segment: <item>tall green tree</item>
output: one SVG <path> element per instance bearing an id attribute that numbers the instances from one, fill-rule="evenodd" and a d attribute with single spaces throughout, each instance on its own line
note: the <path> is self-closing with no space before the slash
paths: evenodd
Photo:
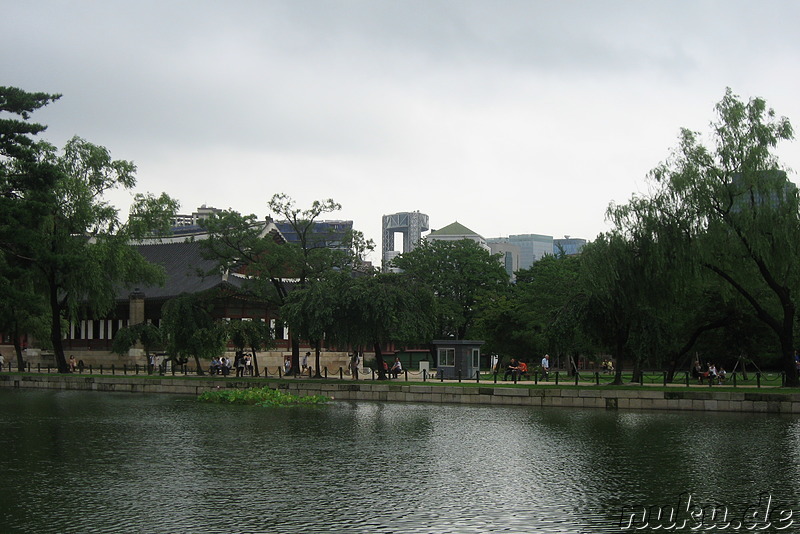
<path id="1" fill-rule="evenodd" d="M 339 338 L 343 339 L 339 329 L 347 327 L 343 322 L 343 299 L 354 282 L 348 272 L 333 272 L 318 281 L 304 288 L 298 289 L 289 294 L 280 312 L 281 317 L 289 327 L 291 331 L 309 342 L 315 349 L 315 371 L 317 379 L 321 377 L 320 353 L 323 342 Z"/>
<path id="2" fill-rule="evenodd" d="M 166 341 L 166 348 L 169 355 L 183 359 L 194 358 L 198 375 L 205 374 L 202 366 L 201 359 L 209 359 L 224 353 L 227 344 L 228 334 L 225 324 L 214 317 L 214 294 L 184 294 L 168 301 L 162 309 L 161 331 Z"/>
<path id="3" fill-rule="evenodd" d="M 46 130 L 46 126 L 37 123 L 29 122 L 31 114 L 37 110 L 59 99 L 61 94 L 50 94 L 41 92 L 31 93 L 18 88 L 2 86 L 0 90 L 0 120 L 0 162 L 4 162 L 9 159 L 35 162 L 36 150 L 34 136 Z M 4 180 L 4 194 L 9 193 L 8 184 L 13 185 L 15 178 L 23 182 L 29 177 L 24 175 L 0 175 Z"/>
<path id="4" fill-rule="evenodd" d="M 331 246 L 331 236 L 315 232 L 315 226 L 321 216 L 338 210 L 342 207 L 332 200 L 316 201 L 307 209 L 297 208 L 294 201 L 284 194 L 275 194 L 267 204 L 277 219 L 287 221 L 298 238 L 298 242 L 285 242 L 280 236 L 264 232 L 268 226 L 253 215 L 244 216 L 234 211 L 227 211 L 217 214 L 204 223 L 210 234 L 209 239 L 202 241 L 206 256 L 217 261 L 221 269 L 240 272 L 247 275 L 247 288 L 259 298 L 279 306 L 286 304 L 289 294 L 296 289 L 302 289 L 319 280 L 335 269 L 353 270 L 363 264 L 362 254 L 372 247 L 372 243 L 363 239 L 363 235 L 354 231 L 343 237 L 344 241 Z M 292 354 L 292 369 L 299 369 L 300 333 L 289 329 Z"/>
<path id="5" fill-rule="evenodd" d="M 642 309 L 638 305 L 640 298 L 639 292 L 646 287 L 647 277 L 641 263 L 643 257 L 632 242 L 615 231 L 599 235 L 594 241 L 583 248 L 581 264 L 583 269 L 582 279 L 582 321 L 587 334 L 611 354 L 617 363 L 614 384 L 622 384 L 622 370 L 628 356 L 637 356 L 631 354 L 630 341 L 632 332 L 649 323 L 648 319 L 642 316 Z M 638 368 L 638 361 L 634 359 L 634 363 Z"/>
<path id="6" fill-rule="evenodd" d="M 794 359 L 794 331 L 797 319 L 797 289 L 800 285 L 800 206 L 797 189 L 788 179 L 773 150 L 779 143 L 793 138 L 793 129 L 788 119 L 776 116 L 763 99 L 755 98 L 745 102 L 729 89 L 716 107 L 717 118 L 712 123 L 712 147 L 703 144 L 698 133 L 686 129 L 682 130 L 678 146 L 667 160 L 654 169 L 650 176 L 654 191 L 645 199 L 652 206 L 650 218 L 644 220 L 662 242 L 669 244 L 675 254 L 695 262 L 705 273 L 721 281 L 751 308 L 754 315 L 774 332 L 782 357 L 782 366 L 787 378 L 786 384 L 795 387 L 800 385 Z"/>
<path id="7" fill-rule="evenodd" d="M 323 340 L 330 346 L 353 348 L 369 347 L 374 351 L 378 369 L 379 379 L 387 379 L 384 369 L 383 348 L 389 344 L 408 345 L 429 344 L 435 330 L 434 304 L 432 291 L 424 287 L 410 285 L 405 277 L 391 273 L 354 277 L 347 273 L 332 273 L 324 279 L 305 288 L 294 291 L 282 309 L 282 315 L 288 323 L 318 348 Z"/>
<path id="8" fill-rule="evenodd" d="M 513 287 L 508 293 L 485 301 L 480 315 L 476 319 L 474 331 L 479 339 L 485 340 L 485 344 L 482 348 L 482 353 L 498 355 L 501 361 L 512 357 L 530 361 L 525 356 L 536 354 L 538 348 L 535 342 L 535 335 L 530 319 L 522 308 L 519 288 Z"/>
<path id="9" fill-rule="evenodd" d="M 9 252 L 18 248 L 18 243 L 37 237 L 30 230 L 42 214 L 34 201 L 22 202 L 23 198 L 35 191 L 45 191 L 52 187 L 56 175 L 37 165 L 37 141 L 35 136 L 44 131 L 46 126 L 29 121 L 32 113 L 58 99 L 60 95 L 41 93 L 32 93 L 13 87 L 0 87 L 0 329 L 13 336 L 18 366 L 23 367 L 23 357 L 20 337 L 26 333 L 38 335 L 45 332 L 42 328 L 43 318 L 46 319 L 45 306 L 37 279 L 32 275 L 30 259 Z"/>
<path id="10" fill-rule="evenodd" d="M 116 209 L 103 196 L 114 188 L 132 189 L 135 184 L 135 166 L 129 161 L 112 159 L 108 150 L 77 137 L 72 138 L 61 151 L 43 141 L 33 142 L 28 134 L 41 132 L 39 124 L 17 129 L 19 120 L 6 118 L 2 124 L 0 180 L 0 247 L 8 262 L 26 266 L 36 273 L 37 280 L 34 286 L 41 290 L 48 307 L 50 338 L 59 372 L 68 372 L 62 341 L 64 323 L 78 318 L 78 310 L 82 307 L 95 316 L 103 316 L 113 307 L 117 288 L 140 282 L 155 283 L 163 277 L 162 269 L 146 261 L 128 242 L 154 231 L 165 231 L 178 204 L 167 196 L 136 195 L 129 220 L 123 224 Z M 29 113 L 57 97 L 39 93 L 27 94 L 5 88 L 0 99 L 3 109 L 27 119 Z"/>
<path id="11" fill-rule="evenodd" d="M 683 231 L 679 225 L 665 225 L 659 218 L 660 203 L 651 199 L 633 198 L 629 203 L 620 206 L 610 205 L 607 216 L 630 242 L 638 257 L 638 268 L 644 276 L 642 286 L 637 289 L 637 299 L 630 303 L 637 308 L 637 315 L 648 319 L 632 335 L 630 342 L 631 351 L 638 356 L 637 361 L 665 370 L 671 380 L 678 369 L 690 370 L 693 366 L 691 351 L 702 339 L 718 329 L 728 329 L 744 313 L 743 302 L 717 277 L 709 276 L 696 261 L 696 257 L 690 248 L 675 245 L 683 239 Z M 710 354 L 718 363 L 725 352 L 724 344 Z"/>
<path id="12" fill-rule="evenodd" d="M 529 319 L 530 330 L 535 336 L 535 348 L 540 354 L 545 352 L 564 357 L 574 356 L 580 347 L 585 349 L 585 342 L 581 337 L 573 307 L 579 291 L 580 257 L 547 255 L 534 263 L 529 269 L 517 273 L 517 286 L 520 297 L 520 313 Z"/>
<path id="13" fill-rule="evenodd" d="M 50 335 L 59 371 L 68 372 L 62 344 L 62 320 L 78 320 L 78 310 L 84 306 L 91 316 L 101 317 L 114 307 L 117 289 L 121 286 L 129 288 L 140 282 L 154 284 L 163 282 L 163 268 L 149 263 L 129 242 L 146 236 L 147 231 L 165 231 L 179 204 L 164 194 L 159 197 L 139 194 L 135 196 L 130 220 L 123 224 L 118 216 L 118 210 L 104 200 L 105 193 L 118 188 L 131 189 L 135 184 L 134 165 L 128 161 L 112 160 L 106 149 L 76 137 L 69 141 L 60 155 L 51 146 L 41 153 L 41 164 L 53 167 L 58 177 L 47 204 L 48 212 L 35 227 L 35 239 L 16 247 L 11 254 L 29 259 L 44 281 L 51 317 Z"/>
<path id="14" fill-rule="evenodd" d="M 393 262 L 413 284 L 419 284 L 432 288 L 436 297 L 436 312 L 439 335 L 459 339 L 466 339 L 469 334 L 483 303 L 509 290 L 509 279 L 499 255 L 493 255 L 471 239 L 457 241 L 427 240 L 422 242 L 413 250 L 397 256 Z"/>
<path id="15" fill-rule="evenodd" d="M 40 292 L 36 291 L 33 285 L 34 279 L 27 270 L 23 273 L 3 267 L 3 259 L 0 255 L 0 301 L 0 332 L 4 332 L 12 337 L 18 368 L 22 369 L 24 365 L 22 338 L 32 335 L 35 339 L 45 339 L 45 346 L 49 346 L 47 331 L 48 324 L 45 303 Z"/>
<path id="16" fill-rule="evenodd" d="M 434 296 L 433 292 L 424 286 L 409 284 L 405 277 L 392 273 L 386 273 L 368 277 L 356 278 L 343 296 L 343 305 L 337 316 L 340 321 L 340 328 L 336 331 L 349 345 L 373 348 L 378 368 L 379 379 L 387 378 L 384 367 L 383 347 L 389 344 L 408 345 L 424 345 L 431 341 L 436 331 Z"/>
<path id="17" fill-rule="evenodd" d="M 576 297 L 579 293 L 580 257 L 547 255 L 529 267 L 516 273 L 517 280 L 507 293 L 485 301 L 480 314 L 476 320 L 476 330 L 486 342 L 485 348 L 504 358 L 514 357 L 527 362 L 538 362 L 543 353 L 568 355 L 587 350 L 574 309 Z"/>

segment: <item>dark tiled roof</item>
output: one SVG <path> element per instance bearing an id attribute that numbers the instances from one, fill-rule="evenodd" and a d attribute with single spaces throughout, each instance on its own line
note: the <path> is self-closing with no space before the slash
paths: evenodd
<path id="1" fill-rule="evenodd" d="M 143 293 L 147 299 L 163 299 L 175 297 L 183 293 L 195 293 L 205 291 L 221 285 L 227 285 L 237 287 L 241 286 L 241 280 L 231 276 L 228 281 L 224 281 L 221 274 L 206 275 L 216 267 L 216 262 L 202 258 L 199 242 L 191 242 L 162 243 L 154 244 L 141 244 L 134 247 L 149 261 L 165 268 L 166 278 L 164 286 L 154 286 L 140 285 L 136 288 Z M 127 300 L 131 290 L 122 290 L 118 296 L 119 300 Z"/>

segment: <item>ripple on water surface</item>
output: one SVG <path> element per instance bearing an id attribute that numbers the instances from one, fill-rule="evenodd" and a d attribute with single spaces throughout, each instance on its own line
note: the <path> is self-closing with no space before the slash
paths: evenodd
<path id="1" fill-rule="evenodd" d="M 4 488 L 0 506 L 2 532 L 112 532 L 433 533 L 618 532 L 621 507 L 672 504 L 681 492 L 691 492 L 699 498 L 737 504 L 763 491 L 772 491 L 786 502 L 798 502 L 798 469 L 786 469 L 782 451 L 798 449 L 800 429 L 797 418 L 758 416 L 474 406 L 334 402 L 329 405 L 283 409 L 206 405 L 185 397 L 38 391 L 0 391 L 0 465 Z M 726 467 L 709 478 L 700 467 L 717 463 Z"/>

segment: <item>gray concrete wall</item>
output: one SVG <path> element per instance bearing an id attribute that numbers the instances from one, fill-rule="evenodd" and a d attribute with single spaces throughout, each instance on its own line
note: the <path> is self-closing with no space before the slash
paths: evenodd
<path id="1" fill-rule="evenodd" d="M 324 395 L 339 400 L 442 403 L 529 406 L 548 406 L 615 409 L 721 411 L 759 413 L 800 413 L 800 394 L 786 394 L 753 390 L 729 391 L 692 391 L 620 390 L 601 388 L 515 388 L 494 386 L 424 385 L 337 381 L 321 382 L 298 379 L 270 381 L 229 378 L 218 380 L 162 377 L 100 376 L 42 374 L 38 375 L 4 374 L 0 374 L 0 388 L 27 388 L 197 395 L 205 391 L 221 388 L 271 387 L 300 395 Z"/>

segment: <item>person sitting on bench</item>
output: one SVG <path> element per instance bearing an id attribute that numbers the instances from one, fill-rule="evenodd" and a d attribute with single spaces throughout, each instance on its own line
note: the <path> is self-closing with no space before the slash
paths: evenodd
<path id="1" fill-rule="evenodd" d="M 394 378 L 396 379 L 401 372 L 402 374 L 402 366 L 398 356 L 396 357 L 392 367 L 390 371 Z"/>
<path id="2" fill-rule="evenodd" d="M 526 363 L 522 361 L 519 361 L 518 366 L 518 374 L 520 379 L 524 376 L 528 376 L 529 379 L 529 374 L 528 367 Z"/>
<path id="3" fill-rule="evenodd" d="M 519 371 L 519 367 L 516 359 L 512 358 L 507 366 L 505 371 L 503 381 L 507 380 L 509 375 L 513 378 L 517 378 Z"/>

